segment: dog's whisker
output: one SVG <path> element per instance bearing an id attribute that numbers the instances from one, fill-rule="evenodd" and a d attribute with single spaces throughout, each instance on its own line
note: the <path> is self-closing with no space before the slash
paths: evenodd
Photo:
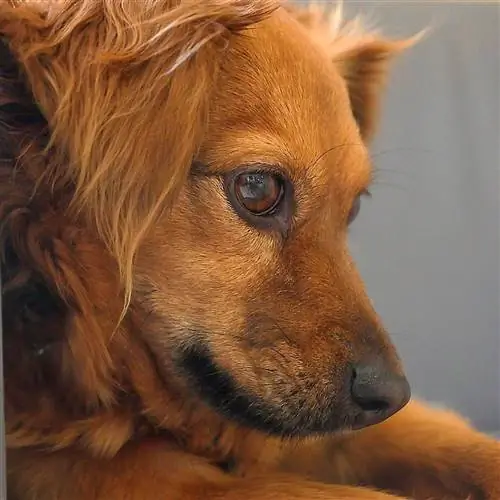
<path id="1" fill-rule="evenodd" d="M 397 183 L 393 182 L 374 180 L 371 185 L 372 186 L 371 191 L 380 187 L 383 188 L 387 187 L 408 193 L 410 191 L 408 187 Z"/>
<path id="2" fill-rule="evenodd" d="M 383 150 L 372 152 L 370 155 L 372 159 L 377 159 L 382 156 L 385 156 L 389 154 L 398 154 L 407 152 L 412 153 L 413 156 L 416 153 L 420 153 L 430 155 L 436 154 L 436 151 L 429 149 L 421 147 L 415 146 L 416 147 L 408 146 L 402 146 L 389 148 Z"/>
<path id="3" fill-rule="evenodd" d="M 312 169 L 313 168 L 327 155 L 336 150 L 351 147 L 363 147 L 365 146 L 361 143 L 342 143 L 329 148 L 318 156 L 315 160 L 314 159 L 308 168 Z"/>

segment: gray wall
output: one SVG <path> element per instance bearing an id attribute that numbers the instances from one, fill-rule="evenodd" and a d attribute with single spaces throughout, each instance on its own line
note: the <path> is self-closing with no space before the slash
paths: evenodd
<path id="1" fill-rule="evenodd" d="M 352 248 L 375 303 L 402 354 L 415 395 L 459 410 L 484 430 L 500 430 L 500 248 L 500 190 L 499 123 L 500 107 L 499 6 L 463 4 L 357 2 L 346 0 L 348 12 L 367 11 L 390 35 L 411 35 L 431 23 L 434 28 L 428 39 L 405 55 L 396 65 L 386 97 L 382 126 L 373 150 L 377 172 L 372 199 L 366 201 L 352 232 Z"/>

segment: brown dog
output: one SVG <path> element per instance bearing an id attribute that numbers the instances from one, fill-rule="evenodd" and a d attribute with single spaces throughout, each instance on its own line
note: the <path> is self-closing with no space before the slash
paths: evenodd
<path id="1" fill-rule="evenodd" d="M 129 0 L 3 1 L 0 7 L 0 205 L 4 315 L 9 498 L 21 500 L 394 499 L 392 494 L 419 499 L 500 499 L 500 446 L 451 414 L 408 403 L 410 391 L 393 346 L 371 306 L 346 248 L 347 230 L 371 181 L 367 144 L 373 132 L 380 93 L 389 60 L 413 41 L 392 42 L 333 17 L 331 24 L 318 15 L 287 10 L 268 0 Z"/>

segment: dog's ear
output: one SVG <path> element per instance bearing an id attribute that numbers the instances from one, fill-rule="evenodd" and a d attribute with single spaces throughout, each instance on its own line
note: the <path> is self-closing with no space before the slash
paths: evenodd
<path id="1" fill-rule="evenodd" d="M 353 114 L 358 124 L 363 139 L 368 142 L 372 138 L 378 122 L 381 97 L 389 71 L 390 64 L 397 55 L 414 43 L 414 39 L 394 41 L 374 36 L 361 36 L 358 38 L 354 37 L 350 40 L 346 39 L 344 47 L 339 44 L 333 55 L 333 60 L 346 82 Z"/>
<path id="2" fill-rule="evenodd" d="M 365 28 L 359 17 L 345 23 L 343 16 L 343 10 L 341 4 L 328 13 L 320 5 L 312 4 L 307 8 L 287 7 L 289 11 L 300 23 L 306 27 L 313 38 L 327 50 L 333 62 L 345 80 L 347 86 L 353 114 L 358 124 L 362 136 L 365 141 L 370 140 L 377 125 L 381 96 L 392 61 L 402 52 L 416 43 L 422 37 L 423 32 L 413 37 L 402 40 L 391 40 Z"/>
<path id="3" fill-rule="evenodd" d="M 66 187 L 56 186 L 47 175 L 54 167 L 56 159 L 49 146 L 50 136 L 47 122 L 27 84 L 22 66 L 10 49 L 6 38 L 0 37 L 0 261 L 2 288 L 6 428 L 10 444 L 53 444 L 58 437 L 50 434 L 50 429 L 57 429 L 65 417 L 81 418 L 113 403 L 115 395 L 114 369 L 110 354 L 110 339 L 120 315 L 121 297 L 117 296 L 117 273 L 114 263 L 100 242 L 65 215 L 69 197 Z"/>
<path id="4" fill-rule="evenodd" d="M 88 219 L 117 260 L 124 285 L 130 294 L 133 258 L 143 236 L 185 181 L 203 133 L 211 90 L 224 51 L 231 37 L 268 16 L 277 6 L 275 0 L 208 0 L 201 2 L 170 0 L 76 0 L 36 2 L 17 0 L 0 6 L 0 36 L 5 37 L 22 66 L 36 100 L 48 122 L 50 133 L 50 146 L 66 159 L 57 163 L 64 166 L 51 172 L 53 182 L 64 182 L 75 187 L 71 208 Z"/>

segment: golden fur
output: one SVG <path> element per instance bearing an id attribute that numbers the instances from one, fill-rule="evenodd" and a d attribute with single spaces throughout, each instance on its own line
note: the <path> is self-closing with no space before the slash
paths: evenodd
<path id="1" fill-rule="evenodd" d="M 369 300 L 346 248 L 347 219 L 356 196 L 367 189 L 372 176 L 367 146 L 375 129 L 381 93 L 390 60 L 416 40 L 392 41 L 364 29 L 358 21 L 344 23 L 339 9 L 328 19 L 321 11 L 281 7 L 272 0 L 60 0 L 40 2 L 4 0 L 0 5 L 0 244 L 2 258 L 9 497 L 20 500 L 273 499 L 366 499 L 415 498 L 498 500 L 500 495 L 500 446 L 454 415 L 411 402 L 385 422 L 353 432 L 340 432 L 346 419 L 345 370 L 357 359 L 370 359 L 402 378 L 403 372 L 396 353 Z M 287 175 L 294 197 L 291 215 L 257 228 L 244 222 L 232 207 L 224 184 L 239 168 L 259 163 Z M 312 432 L 319 425 L 332 432 Z"/>

